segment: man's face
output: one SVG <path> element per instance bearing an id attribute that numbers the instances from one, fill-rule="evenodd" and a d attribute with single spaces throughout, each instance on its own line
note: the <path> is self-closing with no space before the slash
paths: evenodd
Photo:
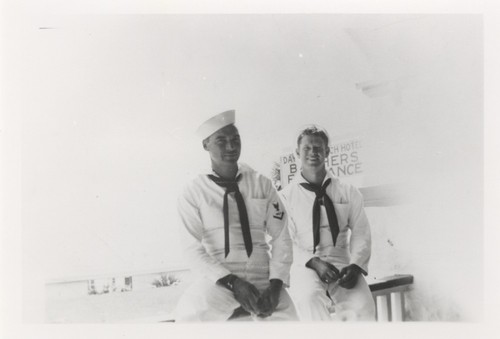
<path id="1" fill-rule="evenodd" d="M 241 148 L 241 142 L 238 130 L 234 125 L 229 125 L 212 134 L 203 144 L 204 149 L 208 151 L 213 162 L 220 165 L 237 163 L 240 156 Z"/>
<path id="2" fill-rule="evenodd" d="M 296 151 L 301 161 L 303 167 L 308 168 L 320 168 L 324 167 L 325 163 L 325 159 L 329 153 L 329 148 L 321 137 L 316 136 L 304 135 Z"/>

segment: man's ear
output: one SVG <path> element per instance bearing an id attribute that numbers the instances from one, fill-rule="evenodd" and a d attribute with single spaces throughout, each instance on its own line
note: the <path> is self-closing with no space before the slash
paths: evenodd
<path id="1" fill-rule="evenodd" d="M 203 140 L 202 143 L 204 150 L 208 151 L 207 146 L 209 138 L 207 138 Z"/>
<path id="2" fill-rule="evenodd" d="M 326 149 L 326 154 L 325 158 L 329 156 L 330 150 L 330 148 L 327 144 Z"/>
<path id="3" fill-rule="evenodd" d="M 299 157 L 300 158 L 299 148 L 296 148 L 295 152 L 298 158 Z"/>

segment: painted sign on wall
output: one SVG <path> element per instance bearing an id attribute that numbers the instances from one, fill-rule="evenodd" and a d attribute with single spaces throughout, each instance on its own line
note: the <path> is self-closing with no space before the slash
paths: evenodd
<path id="1" fill-rule="evenodd" d="M 364 170 L 360 155 L 362 147 L 361 138 L 351 138 L 331 143 L 329 156 L 325 160 L 327 170 L 337 177 L 360 177 L 363 173 Z M 291 182 L 294 177 L 300 170 L 300 163 L 294 150 L 294 152 L 283 154 L 280 158 L 280 168 L 281 186 L 284 187 Z"/>

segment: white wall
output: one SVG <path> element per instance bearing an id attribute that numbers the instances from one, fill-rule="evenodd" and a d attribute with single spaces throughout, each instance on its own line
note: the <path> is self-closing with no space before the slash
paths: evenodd
<path id="1" fill-rule="evenodd" d="M 458 16 L 454 17 L 436 17 L 401 23 L 376 31 L 366 31 L 360 35 L 360 43 L 366 47 L 367 58 L 371 63 L 375 82 L 382 80 L 396 80 L 387 86 L 394 86 L 387 94 L 371 97 L 370 122 L 368 141 L 366 186 L 390 182 L 400 183 L 409 202 L 405 205 L 385 208 L 370 208 L 368 212 L 373 226 L 374 238 L 374 252 L 371 266 L 373 274 L 412 273 L 415 277 L 414 291 L 409 295 L 408 309 L 410 318 L 417 320 L 482 320 L 483 252 L 483 209 L 482 84 L 482 55 L 481 22 L 479 17 Z"/>

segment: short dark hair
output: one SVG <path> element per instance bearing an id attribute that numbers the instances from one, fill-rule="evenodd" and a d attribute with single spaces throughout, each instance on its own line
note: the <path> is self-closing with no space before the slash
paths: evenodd
<path id="1" fill-rule="evenodd" d="M 329 138 L 328 134 L 325 129 L 322 128 L 316 125 L 309 125 L 301 131 L 297 138 L 297 146 L 300 146 L 301 141 L 304 136 L 315 136 L 319 137 L 324 141 L 326 146 L 328 147 L 329 145 Z"/>

